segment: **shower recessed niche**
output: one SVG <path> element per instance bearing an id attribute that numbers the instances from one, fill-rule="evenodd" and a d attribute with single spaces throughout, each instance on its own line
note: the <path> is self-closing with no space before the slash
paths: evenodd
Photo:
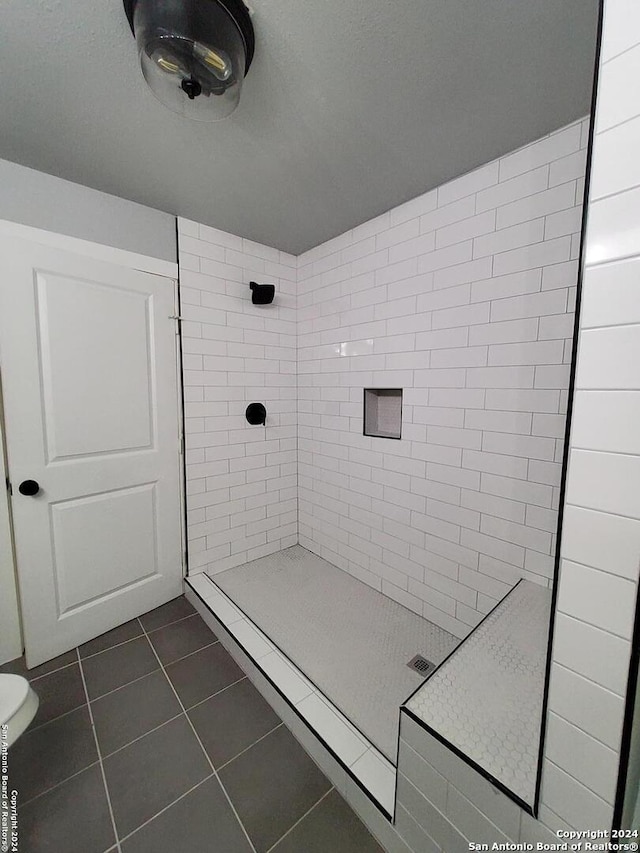
<path id="1" fill-rule="evenodd" d="M 394 439 L 401 439 L 402 410 L 402 389 L 364 389 L 364 435 Z"/>

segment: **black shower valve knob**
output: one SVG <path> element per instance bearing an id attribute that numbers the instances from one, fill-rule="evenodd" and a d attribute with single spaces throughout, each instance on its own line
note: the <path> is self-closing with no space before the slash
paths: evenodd
<path id="1" fill-rule="evenodd" d="M 261 403 L 250 403 L 246 410 L 246 418 L 249 424 L 254 425 L 266 425 L 266 407 Z"/>

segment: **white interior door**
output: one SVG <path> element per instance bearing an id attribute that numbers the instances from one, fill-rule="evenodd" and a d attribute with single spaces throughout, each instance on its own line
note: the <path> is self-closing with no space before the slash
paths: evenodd
<path id="1" fill-rule="evenodd" d="M 175 283 L 171 279 L 98 261 L 66 251 L 14 239 L 0 238 L 0 358 L 14 533 L 27 662 L 31 668 L 182 593 L 180 438 L 175 319 Z M 36 495 L 21 494 L 20 485 L 33 480 L 39 487 Z"/>

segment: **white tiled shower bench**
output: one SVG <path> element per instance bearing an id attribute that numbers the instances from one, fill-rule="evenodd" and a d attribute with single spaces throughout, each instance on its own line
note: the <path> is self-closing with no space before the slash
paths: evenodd
<path id="1" fill-rule="evenodd" d="M 437 825 L 437 838 L 450 838 L 451 849 L 465 849 L 467 841 L 519 841 L 527 816 L 536 813 L 545 673 L 551 601 L 551 590 L 522 579 L 401 708 L 396 824 L 401 834 L 431 833 Z"/>

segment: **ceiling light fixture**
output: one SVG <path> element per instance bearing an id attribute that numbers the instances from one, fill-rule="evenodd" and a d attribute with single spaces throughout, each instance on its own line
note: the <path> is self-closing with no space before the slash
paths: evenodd
<path id="1" fill-rule="evenodd" d="M 203 121 L 215 121 L 229 116 L 237 106 L 243 81 L 253 59 L 255 40 L 248 9 L 241 0 L 124 0 L 124 8 L 137 44 L 143 74 L 154 95 L 171 110 L 186 117 Z"/>

